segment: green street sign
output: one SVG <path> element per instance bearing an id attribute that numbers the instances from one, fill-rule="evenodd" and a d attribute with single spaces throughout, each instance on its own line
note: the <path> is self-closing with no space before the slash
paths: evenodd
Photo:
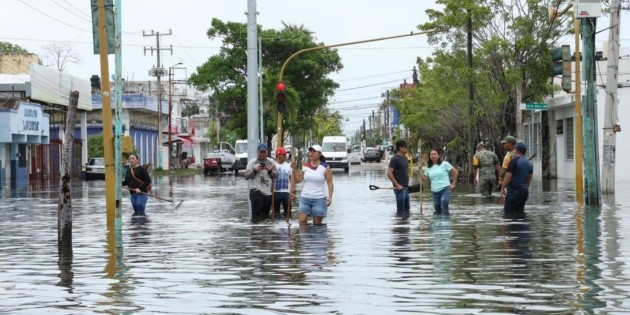
<path id="1" fill-rule="evenodd" d="M 526 103 L 526 109 L 529 110 L 548 110 L 548 104 L 542 103 Z"/>

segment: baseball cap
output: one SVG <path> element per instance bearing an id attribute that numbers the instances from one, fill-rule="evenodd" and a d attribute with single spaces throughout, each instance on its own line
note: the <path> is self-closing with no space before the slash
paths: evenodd
<path id="1" fill-rule="evenodd" d="M 485 147 L 485 144 L 482 142 L 481 142 L 477 144 L 477 148 L 481 147 Z"/>
<path id="2" fill-rule="evenodd" d="M 278 147 L 276 150 L 276 155 L 286 155 L 287 153 L 287 151 L 282 147 Z"/>
<path id="3" fill-rule="evenodd" d="M 308 148 L 309 152 L 310 150 L 314 150 L 318 152 L 322 153 L 322 147 L 319 145 L 314 145 Z"/>
<path id="4" fill-rule="evenodd" d="M 515 137 L 513 136 L 506 136 L 502 141 L 502 143 L 508 143 L 508 142 L 513 144 L 517 144 L 515 143 L 517 142 Z"/>
<path id="5" fill-rule="evenodd" d="M 518 143 L 517 143 L 515 147 L 517 148 L 515 149 L 522 153 L 525 154 L 528 148 L 527 147 L 524 143 L 520 142 Z"/>
<path id="6" fill-rule="evenodd" d="M 268 146 L 266 144 L 262 143 L 260 144 L 259 144 L 257 148 L 257 152 L 266 151 L 268 151 Z"/>

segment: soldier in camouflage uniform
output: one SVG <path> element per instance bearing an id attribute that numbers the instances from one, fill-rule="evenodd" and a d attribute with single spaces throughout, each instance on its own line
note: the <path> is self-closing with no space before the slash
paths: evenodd
<path id="1" fill-rule="evenodd" d="M 497 178 L 500 171 L 499 160 L 497 156 L 494 152 L 486 150 L 485 144 L 482 142 L 477 145 L 478 152 L 473 156 L 473 166 L 475 185 L 479 187 L 483 196 L 487 196 L 491 195 L 496 183 L 498 182 Z M 477 180 L 477 175 L 479 172 L 479 177 Z"/>

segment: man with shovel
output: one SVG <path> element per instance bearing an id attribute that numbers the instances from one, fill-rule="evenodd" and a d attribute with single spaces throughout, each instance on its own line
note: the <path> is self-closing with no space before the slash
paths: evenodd
<path id="1" fill-rule="evenodd" d="M 404 140 L 398 140 L 395 144 L 395 148 L 396 152 L 390 160 L 387 172 L 388 179 L 392 182 L 396 199 L 397 209 L 397 216 L 404 218 L 409 217 L 410 207 L 410 202 L 408 186 L 409 186 L 409 173 L 408 160 L 406 156 L 408 152 L 408 143 Z"/>

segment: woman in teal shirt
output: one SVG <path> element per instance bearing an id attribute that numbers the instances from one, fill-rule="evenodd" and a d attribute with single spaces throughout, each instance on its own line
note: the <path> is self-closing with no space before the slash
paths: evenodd
<path id="1" fill-rule="evenodd" d="M 431 183 L 432 196 L 435 212 L 439 214 L 448 214 L 448 209 L 451 192 L 456 186 L 458 174 L 457 170 L 447 161 L 443 161 L 439 153 L 436 149 L 431 149 L 429 156 L 429 160 L 426 168 L 424 168 L 424 172 L 422 175 L 422 180 L 425 181 L 429 179 Z"/>

